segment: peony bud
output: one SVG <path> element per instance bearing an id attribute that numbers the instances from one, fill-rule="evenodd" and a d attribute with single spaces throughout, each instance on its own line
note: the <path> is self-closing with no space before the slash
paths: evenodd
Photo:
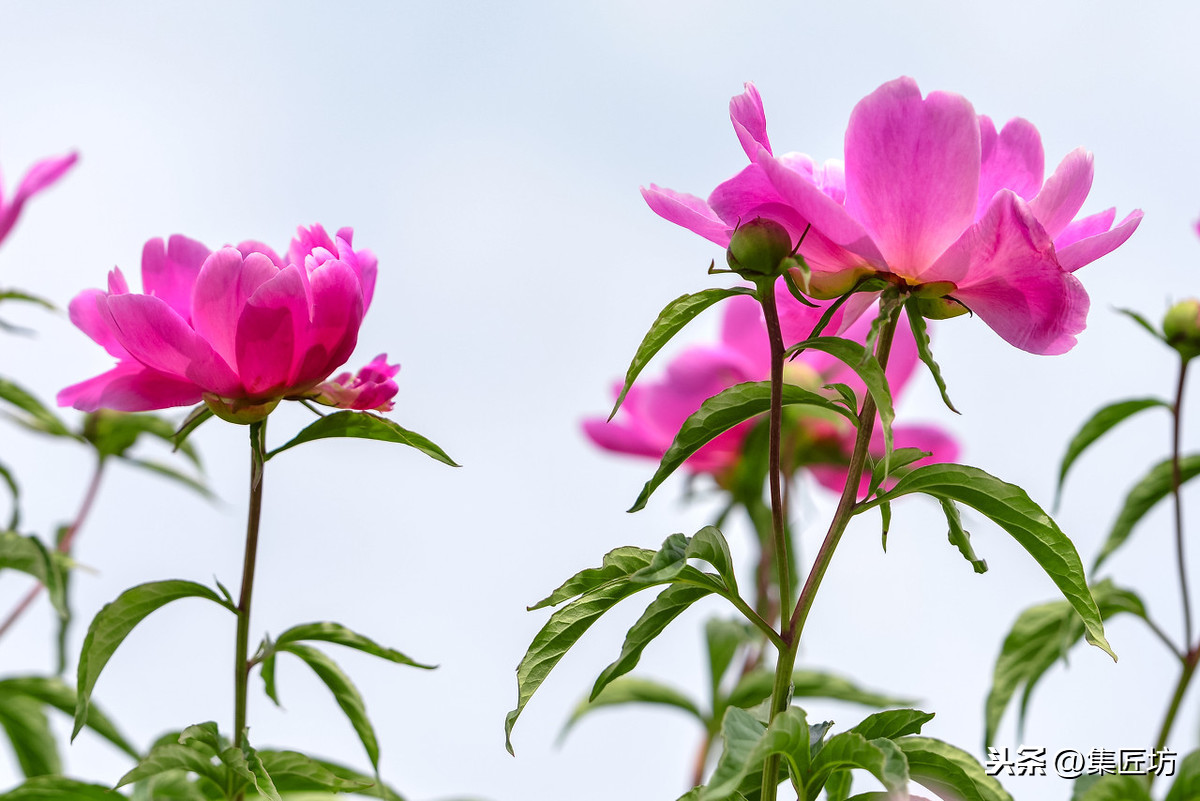
<path id="1" fill-rule="evenodd" d="M 779 276 L 788 265 L 784 263 L 791 260 L 793 246 L 789 234 L 782 225 L 763 218 L 757 218 L 738 228 L 732 235 L 727 254 L 727 262 L 731 269 L 749 280 L 762 276 Z"/>
<path id="2" fill-rule="evenodd" d="M 1175 304 L 1167 312 L 1163 321 L 1163 331 L 1167 343 L 1176 349 L 1186 361 L 1200 354 L 1200 300 L 1188 299 Z"/>

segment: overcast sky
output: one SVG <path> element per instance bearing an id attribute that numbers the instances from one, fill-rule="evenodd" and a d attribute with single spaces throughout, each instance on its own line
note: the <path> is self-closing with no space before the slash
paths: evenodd
<path id="1" fill-rule="evenodd" d="M 284 249 L 297 224 L 350 225 L 380 260 L 380 280 L 352 367 L 384 351 L 403 365 L 394 420 L 432 438 L 465 466 L 453 470 L 402 447 L 357 441 L 310 444 L 269 464 L 253 636 L 310 620 L 337 620 L 440 668 L 432 674 L 337 653 L 364 693 L 381 742 L 384 776 L 413 800 L 474 796 L 504 801 L 674 798 L 683 791 L 700 732 L 669 711 L 608 711 L 582 723 L 560 749 L 553 742 L 572 705 L 619 650 L 624 630 L 645 605 L 632 604 L 596 626 L 537 694 L 515 731 L 516 760 L 503 752 L 502 719 L 516 697 L 514 667 L 546 616 L 523 608 L 617 545 L 656 546 L 669 533 L 703 526 L 713 509 L 681 503 L 682 481 L 668 482 L 642 513 L 624 514 L 654 465 L 598 452 L 580 434 L 580 419 L 607 409 L 610 385 L 667 299 L 720 283 L 704 270 L 720 250 L 649 212 L 637 188 L 652 182 L 702 196 L 745 164 L 726 107 L 748 79 L 760 88 L 775 149 L 839 158 L 850 108 L 885 80 L 911 74 L 924 90 L 958 91 L 998 122 L 1023 115 L 1041 129 L 1049 169 L 1078 144 L 1095 152 L 1096 181 L 1084 211 L 1144 209 L 1146 221 L 1127 245 L 1078 274 L 1093 297 L 1089 327 L 1072 353 L 1051 359 L 1015 351 L 975 318 L 937 324 L 934 347 L 962 417 L 942 409 L 931 380 L 921 375 L 899 410 L 901 420 L 943 423 L 964 442 L 964 460 L 1020 485 L 1048 506 L 1064 444 L 1089 412 L 1112 399 L 1172 392 L 1173 357 L 1112 309 L 1132 306 L 1156 320 L 1170 301 L 1197 293 L 1200 162 L 1196 157 L 1199 6 L 1187 3 L 1048 2 L 608 2 L 598 3 L 0 3 L 0 159 L 7 191 L 36 158 L 78 148 L 79 167 L 33 204 L 0 252 L 0 285 L 25 288 L 63 305 L 117 264 L 135 278 L 144 240 L 182 232 L 214 247 L 254 237 Z M 805 639 L 803 663 L 840 670 L 873 687 L 916 697 L 938 715 L 925 733 L 977 750 L 982 737 L 982 704 L 1001 639 L 1019 610 L 1055 596 L 1054 587 L 1005 533 L 968 513 L 976 548 L 992 569 L 978 577 L 950 545 L 932 502 L 897 503 L 888 554 L 879 552 L 877 520 L 857 521 L 834 561 Z M 93 570 L 74 581 L 75 651 L 95 610 L 132 584 L 173 577 L 237 585 L 246 498 L 246 430 L 214 422 L 195 434 L 220 503 L 208 505 L 175 486 L 115 467 L 78 544 L 77 559 Z M 214 718 L 229 729 L 233 619 L 194 600 L 151 616 L 109 663 L 95 695 L 140 746 L 170 729 Z M 1037 692 L 1023 741 L 1053 750 L 1149 746 L 1177 673 L 1162 645 L 1130 620 L 1109 626 L 1118 666 L 1094 648 L 1074 652 L 1069 673 L 1057 667 Z M 1129 484 L 1167 453 L 1167 417 L 1147 413 L 1077 466 L 1058 519 L 1090 563 Z M 252 742 L 307 750 L 365 768 L 367 759 L 327 692 L 299 664 L 280 664 L 281 712 L 252 687 Z M 5 318 L 38 330 L 35 339 L 0 334 L 1 371 L 50 400 L 61 387 L 106 370 L 111 359 L 60 316 L 5 305 Z M 88 478 L 82 451 L 0 426 L 0 459 L 22 478 L 28 530 L 45 533 L 72 514 Z M 1160 509 L 1108 565 L 1112 575 L 1139 590 L 1169 633 L 1181 628 L 1167 517 Z M 686 615 L 646 652 L 641 670 L 697 693 L 705 684 L 700 628 L 713 603 Z M 48 671 L 52 663 L 49 607 L 39 606 L 1 644 L 0 675 Z M 66 755 L 72 775 L 114 782 L 129 762 L 85 734 Z M 805 554 L 812 554 L 833 504 L 815 489 L 799 505 Z M 1051 777 L 1008 782 L 1017 799 L 1066 799 L 1070 789 Z M 1197 701 L 1189 699 L 1170 744 L 1182 752 L 1195 746 Z M 812 703 L 810 716 L 852 726 L 864 709 Z M 290 411 L 272 416 L 268 439 L 279 444 L 307 420 Z M 27 584 L 9 573 L 0 580 L 0 609 L 16 601 Z M 715 336 L 715 314 L 686 333 L 691 342 Z M 0 788 L 15 781 L 11 756 L 0 752 Z M 1010 716 L 994 745 L 1021 745 Z M 751 555 L 740 522 L 729 532 L 739 555 Z"/>

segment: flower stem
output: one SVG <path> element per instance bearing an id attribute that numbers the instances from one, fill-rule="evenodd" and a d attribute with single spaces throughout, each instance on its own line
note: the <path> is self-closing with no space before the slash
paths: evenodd
<path id="1" fill-rule="evenodd" d="M 826 536 L 818 552 L 788 623 L 781 633 L 786 646 L 780 653 L 773 686 L 771 708 L 771 720 L 788 708 L 790 701 L 791 679 L 802 632 L 817 592 L 837 546 L 853 512 L 867 459 L 868 448 L 875 423 L 877 407 L 869 392 L 863 400 L 855 444 L 848 468 L 846 483 Z M 899 316 L 897 308 L 884 323 L 877 342 L 876 356 L 881 368 L 886 369 L 888 359 Z M 776 801 L 779 757 L 774 755 L 765 760 L 760 797 L 762 801 Z"/>
<path id="2" fill-rule="evenodd" d="M 1196 648 L 1189 651 L 1183 662 L 1182 671 L 1168 708 L 1155 745 L 1155 751 L 1162 751 L 1165 747 L 1184 696 L 1200 660 L 1200 648 Z M 1148 775 L 1148 781 L 1152 783 L 1156 773 L 1152 771 Z"/>
<path id="3" fill-rule="evenodd" d="M 83 499 L 74 519 L 57 545 L 57 552 L 64 554 L 68 554 L 84 522 L 88 516 L 98 494 L 108 457 L 102 454 L 97 454 L 97 461 Z M 43 588 L 43 584 L 36 584 L 0 624 L 0 638 L 8 631 L 37 598 Z"/>
<path id="4" fill-rule="evenodd" d="M 764 281 L 759 284 L 759 298 L 763 309 L 770 345 L 770 370 L 771 392 L 769 411 L 769 473 L 769 488 L 771 509 L 773 553 L 777 572 L 779 608 L 785 610 L 792 608 L 792 593 L 790 571 L 790 557 L 784 523 L 784 511 L 782 495 L 781 468 L 782 396 L 784 348 L 778 314 L 773 281 Z"/>
<path id="5" fill-rule="evenodd" d="M 1180 486 L 1182 482 L 1181 475 L 1181 450 L 1182 402 L 1189 359 L 1183 358 L 1180 366 L 1176 396 L 1172 411 L 1173 425 L 1172 448 L 1172 492 L 1174 503 L 1174 508 L 1177 560 L 1183 610 L 1184 630 L 1184 646 L 1190 649 L 1192 628 L 1190 600 L 1184 553 L 1183 516 Z"/>
<path id="6" fill-rule="evenodd" d="M 251 463 L 250 492 L 241 590 L 237 608 L 237 631 L 235 665 L 235 703 L 233 737 L 233 745 L 240 748 L 243 743 L 246 724 L 247 686 L 251 666 L 248 657 L 249 624 L 262 501 L 265 448 L 265 420 L 250 424 Z"/>

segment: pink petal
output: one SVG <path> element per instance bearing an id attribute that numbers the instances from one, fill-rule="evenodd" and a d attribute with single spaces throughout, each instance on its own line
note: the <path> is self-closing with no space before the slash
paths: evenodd
<path id="1" fill-rule="evenodd" d="M 207 391 L 229 396 L 240 388 L 237 376 L 205 340 L 190 327 L 176 311 L 158 297 L 121 293 L 99 300 L 97 305 L 101 314 L 108 316 L 110 328 L 119 344 L 125 348 L 134 359 L 149 368 L 195 384 Z"/>
<path id="2" fill-rule="evenodd" d="M 1093 155 L 1081 147 L 1067 155 L 1033 200 L 1029 204 L 1036 218 L 1052 239 L 1056 239 L 1066 229 L 1082 206 L 1090 190 L 1093 177 Z"/>
<path id="3" fill-rule="evenodd" d="M 1060 251 L 1077 242 L 1109 231 L 1115 220 L 1115 208 L 1110 208 L 1101 212 L 1072 221 L 1054 240 L 1056 250 Z"/>
<path id="4" fill-rule="evenodd" d="M 71 406 L 82 411 L 91 412 L 104 408 L 122 411 L 143 411 L 190 405 L 200 402 L 203 392 L 202 388 L 188 381 L 147 368 L 133 361 L 123 361 L 113 369 L 101 375 L 66 388 L 58 393 L 57 402 L 59 406 Z"/>
<path id="5" fill-rule="evenodd" d="M 267 255 L 255 250 L 244 257 L 237 249 L 226 247 L 211 254 L 204 263 L 194 285 L 191 310 L 192 323 L 195 329 L 234 370 L 238 370 L 236 337 L 240 318 L 248 299 L 266 282 L 277 275 L 279 271 Z"/>
<path id="6" fill-rule="evenodd" d="M 642 188 L 640 193 L 654 212 L 665 219 L 692 231 L 724 248 L 728 247 L 733 226 L 726 224 L 716 215 L 703 199 L 650 184 L 650 189 Z"/>
<path id="7" fill-rule="evenodd" d="M 980 147 L 978 120 L 970 103 L 961 96 L 933 91 L 924 101 L 914 80 L 903 77 L 880 87 L 854 107 L 846 134 L 846 211 L 869 231 L 892 272 L 909 278 L 922 279 L 927 268 L 973 222 L 979 189 Z"/>
<path id="8" fill-rule="evenodd" d="M 165 247 L 162 238 L 151 239 L 144 245 L 142 259 L 142 281 L 145 294 L 160 297 L 186 320 L 191 321 L 191 294 L 202 266 L 211 251 L 202 243 L 180 235 L 173 235 Z"/>
<path id="9" fill-rule="evenodd" d="M 752 83 L 746 82 L 744 93 L 731 99 L 729 108 L 731 120 L 736 133 L 748 158 L 752 161 L 756 160 L 760 149 L 771 152 L 769 140 L 767 136 L 765 114 L 759 93 Z"/>
<path id="10" fill-rule="evenodd" d="M 281 269 L 287 265 L 273 249 L 264 243 L 254 240 L 247 240 L 238 244 L 237 249 L 244 257 L 254 253 L 260 253 L 268 257 L 277 268 Z"/>
<path id="11" fill-rule="evenodd" d="M 260 285 L 246 302 L 238 319 L 234 343 L 238 375 L 248 395 L 252 397 L 278 396 L 293 385 L 296 368 L 300 360 L 307 334 L 309 311 L 303 282 L 300 275 L 304 268 L 291 264 Z"/>
<path id="12" fill-rule="evenodd" d="M 315 224 L 309 228 L 299 227 L 296 236 L 291 242 L 289 246 L 287 262 L 303 266 L 307 257 L 315 251 L 324 251 L 324 258 L 333 258 L 337 253 L 336 244 L 321 225 Z"/>
<path id="13" fill-rule="evenodd" d="M 1067 246 L 1057 252 L 1061 268 L 1072 272 L 1110 252 L 1125 242 L 1137 228 L 1141 221 L 1143 215 L 1140 210 L 1135 210 L 1111 230 L 1082 239 Z"/>
<path id="14" fill-rule="evenodd" d="M 763 169 L 784 202 L 791 206 L 805 223 L 813 225 L 801 250 L 814 268 L 826 264 L 825 257 L 830 257 L 838 266 L 852 260 L 858 264 L 865 263 L 880 269 L 886 268 L 886 262 L 867 230 L 847 212 L 845 208 L 802 174 L 773 158 L 761 158 L 758 163 Z M 821 247 L 820 254 L 814 251 Z"/>
<path id="15" fill-rule="evenodd" d="M 301 388 L 323 380 L 347 360 L 355 346 L 364 311 L 362 288 L 357 275 L 343 260 L 326 261 L 309 276 L 312 294 L 311 319 L 302 336 L 296 339 L 298 361 L 293 376 L 294 387 Z"/>
<path id="16" fill-rule="evenodd" d="M 108 294 L 100 290 L 90 289 L 79 293 L 70 303 L 68 308 L 70 321 L 107 351 L 111 355 L 119 359 L 129 358 L 129 354 L 118 341 L 110 326 L 110 318 L 99 310 L 98 303 Z"/>
<path id="17" fill-rule="evenodd" d="M 78 154 L 73 152 L 64 156 L 46 159 L 38 162 L 26 173 L 8 205 L 0 204 L 0 240 L 4 239 L 15 224 L 26 201 L 31 197 L 59 180 L 78 160 Z"/>
<path id="18" fill-rule="evenodd" d="M 1020 118 L 1010 120 L 998 135 L 990 118 L 980 114 L 979 121 L 981 140 L 981 168 L 976 218 L 983 214 L 995 193 L 1001 189 L 1009 189 L 1025 200 L 1032 198 L 1042 186 L 1044 170 L 1044 152 L 1038 131 L 1030 122 Z"/>
<path id="19" fill-rule="evenodd" d="M 1032 353 L 1057 354 L 1069 350 L 1075 343 L 1075 336 L 1085 328 L 1089 300 L 1080 282 L 1059 266 L 1052 244 L 1026 204 L 1008 190 L 1002 190 L 996 196 L 981 220 L 965 232 L 933 269 L 933 280 L 952 280 L 958 285 L 953 294 L 1010 344 Z M 943 263 L 955 265 L 953 270 L 939 268 Z M 951 278 L 959 268 L 965 268 L 964 274 Z"/>

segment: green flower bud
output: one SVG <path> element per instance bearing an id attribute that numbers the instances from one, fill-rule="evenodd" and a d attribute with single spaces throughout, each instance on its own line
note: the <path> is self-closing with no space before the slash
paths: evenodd
<path id="1" fill-rule="evenodd" d="M 737 228 L 733 234 L 727 253 L 727 262 L 731 269 L 749 280 L 753 280 L 757 276 L 777 276 L 782 274 L 785 262 L 792 254 L 793 245 L 787 231 L 782 225 L 763 218 L 756 218 L 750 222 Z"/>
<path id="2" fill-rule="evenodd" d="M 1176 349 L 1186 361 L 1200 354 L 1200 300 L 1189 299 L 1175 304 L 1167 312 L 1163 321 L 1163 332 L 1167 343 Z"/>

